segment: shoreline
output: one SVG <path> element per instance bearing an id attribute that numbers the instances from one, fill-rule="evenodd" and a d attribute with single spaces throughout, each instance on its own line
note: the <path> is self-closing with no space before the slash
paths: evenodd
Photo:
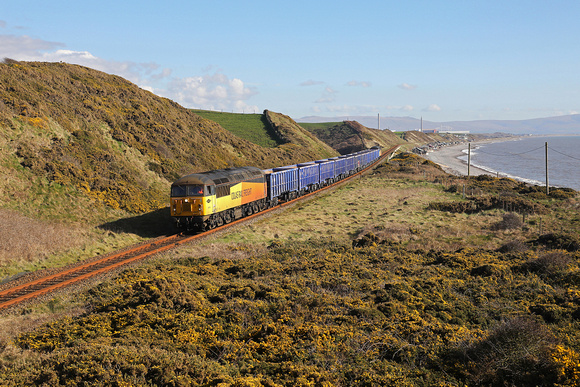
<path id="1" fill-rule="evenodd" d="M 446 172 L 458 176 L 467 176 L 467 162 L 458 158 L 461 156 L 467 156 L 467 152 L 462 151 L 467 150 L 469 142 L 464 143 L 440 148 L 427 153 L 423 157 L 439 165 Z M 521 178 L 510 176 L 500 171 L 494 171 L 486 170 L 485 167 L 475 166 L 472 161 L 470 168 L 470 176 L 488 175 L 496 177 L 510 177 L 518 180 Z M 516 141 L 522 139 L 522 136 L 514 136 L 512 137 L 507 137 L 484 139 L 470 142 L 472 145 L 472 151 L 480 145 L 501 142 Z"/>
<path id="2" fill-rule="evenodd" d="M 423 157 L 439 165 L 445 172 L 459 176 L 467 176 L 468 172 L 468 167 L 467 162 L 459 159 L 458 157 L 467 155 L 462 150 L 467 149 L 468 145 L 467 143 L 463 143 L 463 144 L 448 146 L 426 153 Z M 469 171 L 471 176 L 476 176 L 485 174 L 493 176 L 495 175 L 490 172 L 479 168 L 471 164 Z M 486 143 L 491 141 L 479 141 L 471 143 L 475 145 Z"/>

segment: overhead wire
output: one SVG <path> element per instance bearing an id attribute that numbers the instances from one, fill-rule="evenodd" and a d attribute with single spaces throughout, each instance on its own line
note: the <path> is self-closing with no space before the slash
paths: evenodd
<path id="1" fill-rule="evenodd" d="M 481 149 L 482 148 L 477 148 L 477 152 L 479 153 L 483 153 L 489 155 L 501 157 L 508 157 L 517 156 L 533 152 L 546 147 L 543 144 L 542 146 L 522 152 L 516 153 L 512 153 L 510 152 L 502 154 L 487 152 Z M 548 145 L 548 149 L 553 151 L 559 154 L 570 158 L 576 160 L 580 161 L 580 157 L 575 157 L 560 151 Z"/>
<path id="2" fill-rule="evenodd" d="M 549 146 L 548 145 L 548 149 L 560 154 L 564 156 L 566 156 L 573 159 L 578 160 L 580 161 L 580 158 L 575 157 L 564 153 L 557 150 Z"/>
<path id="3" fill-rule="evenodd" d="M 478 147 L 477 152 L 484 153 L 490 155 L 502 157 L 506 157 L 517 156 L 528 153 L 530 153 L 539 149 L 545 148 L 543 147 L 545 146 L 540 146 L 540 147 L 523 152 L 518 153 L 514 153 L 496 154 L 484 151 L 479 148 Z"/>

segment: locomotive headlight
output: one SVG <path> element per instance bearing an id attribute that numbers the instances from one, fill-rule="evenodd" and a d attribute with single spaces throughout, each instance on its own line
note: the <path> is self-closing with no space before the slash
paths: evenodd
<path id="1" fill-rule="evenodd" d="M 202 206 L 200 203 L 198 206 L 198 211 L 201 212 L 202 210 Z"/>
<path id="2" fill-rule="evenodd" d="M 188 203 L 188 199 L 184 199 L 184 202 L 187 203 Z"/>

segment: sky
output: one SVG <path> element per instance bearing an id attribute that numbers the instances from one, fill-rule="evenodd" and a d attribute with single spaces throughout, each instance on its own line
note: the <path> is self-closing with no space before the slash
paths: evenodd
<path id="1" fill-rule="evenodd" d="M 307 116 L 339 117 L 348 116 L 414 117 L 437 122 L 489 119 L 518 120 L 580 113 L 580 0 L 566 0 L 393 1 L 387 0 L 330 1 L 324 0 L 263 1 L 131 0 L 67 1 L 61 0 L 5 0 L 0 8 L 0 57 L 24 61 L 67 62 L 122 76 L 142 88 L 171 99 L 185 107 L 241 113 L 260 113 L 266 109 L 285 114 L 295 119 Z"/>

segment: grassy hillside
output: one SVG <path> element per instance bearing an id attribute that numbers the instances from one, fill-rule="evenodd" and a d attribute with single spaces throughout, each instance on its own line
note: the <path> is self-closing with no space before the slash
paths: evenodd
<path id="1" fill-rule="evenodd" d="M 30 385 L 97 384 L 105 380 L 121 385 L 251 385 L 255 386 L 336 385 L 360 386 L 379 385 L 425 386 L 508 385 L 576 386 L 580 381 L 580 225 L 578 193 L 563 189 L 548 197 L 539 190 L 511 180 L 488 177 L 462 178 L 448 175 L 435 165 L 416 156 L 403 154 L 369 174 L 310 201 L 220 235 L 201 245 L 183 246 L 141 267 L 128 269 L 114 278 L 80 293 L 60 294 L 42 305 L 1 319 L 0 384 Z M 465 184 L 467 197 L 461 194 Z"/>
<path id="2" fill-rule="evenodd" d="M 401 139 L 388 130 L 379 130 L 367 128 L 355 121 L 345 121 L 337 123 L 303 123 L 299 124 L 314 134 L 321 140 L 342 154 L 346 154 L 369 148 L 378 145 L 384 148 L 389 148 L 394 145 L 406 143 Z"/>
<path id="3" fill-rule="evenodd" d="M 288 116 L 266 110 L 265 112 L 266 120 L 278 139 L 284 143 L 287 152 L 292 152 L 299 147 L 312 150 L 312 155 L 317 154 L 317 158 L 304 157 L 296 162 L 302 162 L 338 156 L 336 150 L 321 141 L 312 134 L 299 125 Z"/>
<path id="4" fill-rule="evenodd" d="M 10 220 L 14 214 L 31 230 L 32 236 L 44 233 L 39 245 L 34 238 L 14 243 L 11 223 L 0 224 L 0 246 L 0 277 L 5 265 L 15 265 L 6 274 L 16 270 L 34 270 L 52 262 L 63 262 L 53 254 L 64 254 L 73 260 L 103 252 L 138 239 L 173 231 L 165 213 L 170 183 L 184 174 L 227 167 L 251 165 L 266 168 L 326 157 L 338 154 L 316 139 L 304 140 L 303 129 L 288 123 L 285 134 L 275 145 L 270 142 L 263 147 L 233 134 L 214 121 L 209 120 L 167 99 L 158 97 L 121 78 L 80 66 L 58 63 L 19 62 L 7 60 L 0 64 L 0 172 L 3 177 L 0 182 L 0 219 Z M 243 117 L 263 131 L 267 128 L 264 120 L 256 115 Z M 67 233 L 76 234 L 75 243 L 59 236 Z M 269 117 L 277 117 L 276 113 L 268 112 Z M 117 222 L 123 218 L 131 218 L 126 222 Z M 45 226 L 56 222 L 56 227 Z"/>
<path id="5" fill-rule="evenodd" d="M 326 156 L 333 152 L 318 141 L 303 141 L 303 134 L 294 135 L 295 127 L 286 131 L 282 146 L 266 149 L 233 135 L 215 122 L 206 119 L 166 99 L 158 97 L 137 87 L 124 79 L 82 67 L 60 63 L 23 63 L 10 61 L 0 64 L 0 144 L 4 144 L 0 157 L 5 168 L 20 170 L 19 181 L 27 173 L 49 184 L 76 188 L 80 192 L 112 208 L 118 208 L 136 213 L 154 210 L 165 204 L 168 184 L 185 173 L 233 166 L 250 165 L 269 167 L 304 159 Z M 258 117 L 247 117 L 257 124 Z"/>
<path id="6" fill-rule="evenodd" d="M 443 142 L 447 141 L 447 137 L 443 135 L 435 133 L 423 133 L 419 131 L 408 131 L 403 133 L 402 138 L 408 142 L 420 145 L 438 141 Z"/>
<path id="7" fill-rule="evenodd" d="M 192 111 L 205 118 L 218 123 L 224 128 L 239 137 L 266 148 L 272 148 L 280 145 L 280 141 L 275 136 L 267 122 L 264 114 L 250 114 L 228 113 L 214 111 L 200 110 L 194 110 Z"/>

